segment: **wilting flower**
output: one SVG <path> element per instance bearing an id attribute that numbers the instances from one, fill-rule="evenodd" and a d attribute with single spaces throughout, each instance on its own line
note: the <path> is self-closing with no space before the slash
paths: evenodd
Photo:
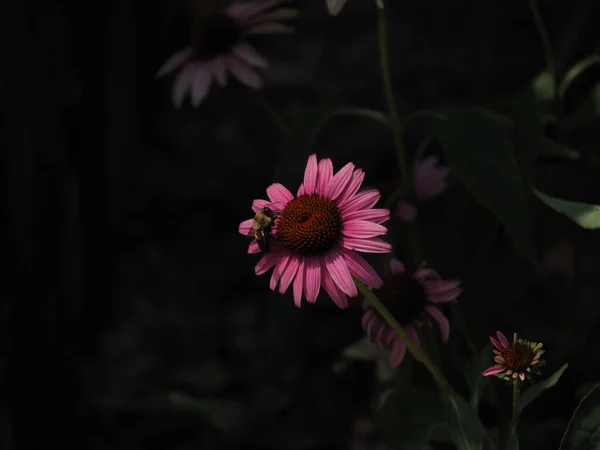
<path id="1" fill-rule="evenodd" d="M 416 199 L 427 199 L 435 197 L 442 193 L 447 187 L 446 178 L 450 172 L 450 168 L 446 166 L 439 166 L 439 159 L 435 156 L 431 155 L 416 164 L 414 173 L 413 184 L 413 192 Z M 407 222 L 413 222 L 417 215 L 417 208 L 409 201 L 402 199 L 397 204 L 395 212 L 397 217 Z"/>
<path id="2" fill-rule="evenodd" d="M 235 3 L 223 11 L 200 17 L 194 23 L 190 32 L 190 45 L 170 57 L 158 71 L 157 77 L 163 76 L 177 69 L 181 69 L 176 77 L 173 86 L 172 99 L 176 108 L 180 108 L 187 94 L 191 92 L 191 104 L 196 107 L 207 95 L 213 79 L 221 86 L 226 85 L 228 72 L 249 88 L 259 89 L 263 82 L 254 68 L 266 68 L 267 60 L 246 40 L 249 36 L 265 34 L 276 34 L 294 32 L 293 28 L 282 24 L 281 21 L 295 17 L 298 13 L 295 8 L 278 8 L 282 0 L 255 0 L 242 3 Z"/>
<path id="3" fill-rule="evenodd" d="M 314 303 L 322 287 L 340 308 L 348 307 L 347 296 L 358 296 L 353 276 L 371 287 L 381 287 L 382 280 L 372 267 L 356 252 L 377 253 L 387 253 L 391 251 L 390 244 L 376 237 L 386 234 L 387 229 L 381 224 L 389 219 L 389 209 L 373 209 L 381 194 L 376 190 L 358 191 L 364 179 L 364 172 L 349 163 L 334 175 L 332 161 L 326 158 L 317 162 L 316 155 L 310 155 L 302 182 L 296 197 L 283 185 L 276 183 L 267 188 L 268 200 L 255 200 L 252 206 L 254 213 L 267 206 L 279 214 L 272 229 L 273 245 L 255 267 L 256 274 L 261 275 L 273 268 L 270 285 L 273 291 L 279 282 L 279 292 L 284 293 L 293 281 L 293 293 L 296 306 L 300 306 L 303 291 L 308 302 Z M 239 230 L 240 234 L 248 234 L 253 224 L 253 218 L 240 223 Z M 247 249 L 249 253 L 261 252 L 254 240 Z"/>
<path id="4" fill-rule="evenodd" d="M 484 376 L 494 375 L 505 380 L 515 380 L 518 378 L 522 381 L 544 363 L 540 356 L 545 352 L 541 349 L 544 344 L 517 338 L 517 333 L 513 334 L 513 342 L 511 344 L 502 332 L 498 331 L 496 332 L 497 339 L 490 336 L 490 340 L 495 348 L 493 352 L 495 356 L 494 360 L 497 364 L 485 370 L 482 374 Z"/>
<path id="5" fill-rule="evenodd" d="M 382 288 L 373 291 L 385 305 L 407 334 L 415 343 L 420 344 L 416 329 L 425 324 L 431 324 L 432 319 L 436 320 L 439 325 L 443 342 L 448 340 L 450 331 L 449 322 L 437 305 L 453 301 L 462 293 L 459 280 L 442 280 L 439 274 L 431 268 L 421 267 L 411 276 L 407 274 L 404 265 L 398 259 L 392 259 L 390 263 L 390 274 L 384 277 Z M 366 299 L 363 306 L 366 310 L 362 319 L 362 326 L 372 341 L 380 347 L 391 347 L 390 362 L 391 367 L 397 367 L 405 357 L 407 345 L 394 331 L 371 305 Z"/>

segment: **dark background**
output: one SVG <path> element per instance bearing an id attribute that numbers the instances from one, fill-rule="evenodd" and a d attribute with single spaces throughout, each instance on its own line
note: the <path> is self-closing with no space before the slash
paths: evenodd
<path id="1" fill-rule="evenodd" d="M 16 0 L 3 5 L 0 22 L 2 36 L 0 137 L 6 219 L 2 221 L 6 267 L 0 317 L 2 399 L 0 403 L 0 450 L 35 448 L 38 444 L 104 450 L 220 448 L 337 449 L 377 448 L 371 410 L 375 372 L 372 362 L 353 363 L 339 374 L 331 371 L 342 349 L 361 337 L 358 309 L 339 311 L 326 299 L 296 311 L 288 297 L 268 294 L 268 276 L 256 277 L 253 270 L 258 258 L 246 253 L 248 241 L 237 233 L 238 223 L 252 216 L 250 205 L 272 181 L 283 139 L 252 92 L 232 82 L 226 89 L 214 88 L 199 108 L 175 111 L 170 102 L 171 78 L 156 80 L 153 75 L 168 56 L 186 44 L 185 18 L 190 6 L 182 1 L 135 2 L 128 0 L 97 2 Z M 389 21 L 394 78 L 402 114 L 448 100 L 495 105 L 516 92 L 544 67 L 543 51 L 526 1 L 422 0 L 390 2 Z M 384 109 L 378 60 L 375 9 L 368 0 L 350 0 L 339 18 L 328 17 L 323 0 L 302 1 L 296 35 L 257 40 L 258 49 L 270 59 L 263 94 L 292 126 L 300 123 L 315 104 L 326 101 Z M 384 190 L 395 177 L 391 136 L 376 123 L 344 117 L 331 124 L 318 140 L 316 152 L 333 158 L 336 170 L 350 160 L 367 171 L 366 183 Z M 566 65 L 598 49 L 600 5 L 593 0 L 539 2 L 561 65 Z M 252 431 L 224 433 L 199 414 L 174 411 L 167 398 L 174 391 L 204 399 L 234 402 L 209 404 L 228 421 L 240 405 L 253 411 Z M 516 299 L 533 298 L 535 302 L 504 321 L 512 326 L 526 315 L 551 334 L 558 317 L 544 318 L 546 307 L 536 301 L 552 292 L 560 307 L 570 295 L 536 280 L 510 294 Z M 575 388 L 599 376 L 597 363 L 582 363 L 565 383 L 560 415 L 569 418 Z M 465 236 L 486 213 L 471 204 L 466 215 L 424 219 L 434 230 L 446 226 Z M 570 256 L 572 236 L 582 237 L 566 225 L 539 238 L 540 254 L 563 240 Z M 448 213 L 468 195 L 456 181 L 435 208 Z M 494 233 L 490 253 L 513 268 L 507 237 Z M 466 256 L 445 274 L 460 277 L 475 250 L 466 245 Z M 478 327 L 474 337 L 479 348 L 498 323 Z M 272 398 L 271 416 L 255 405 L 256 398 Z M 595 134 L 582 134 L 577 143 L 598 147 Z M 406 136 L 412 149 L 424 134 L 418 129 Z M 596 358 L 595 339 L 588 348 L 579 358 Z M 591 254 L 598 236 L 583 234 Z M 509 273 L 499 272 L 499 283 L 512 283 Z M 477 323 L 477 313 L 470 313 L 470 323 Z"/>

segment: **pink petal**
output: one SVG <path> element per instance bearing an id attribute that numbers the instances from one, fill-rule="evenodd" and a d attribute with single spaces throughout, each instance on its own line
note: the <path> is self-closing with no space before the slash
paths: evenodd
<path id="1" fill-rule="evenodd" d="M 505 362 L 504 358 L 502 356 L 498 356 L 498 355 L 494 357 L 494 361 L 499 364 L 504 364 Z"/>
<path id="2" fill-rule="evenodd" d="M 268 64 L 266 59 L 251 45 L 245 42 L 241 42 L 233 48 L 233 52 L 239 59 L 248 64 L 260 68 L 266 68 Z"/>
<path id="3" fill-rule="evenodd" d="M 294 198 L 292 194 L 286 187 L 279 183 L 274 183 L 269 186 L 266 191 L 269 198 L 272 204 L 276 204 L 279 209 L 282 209 Z"/>
<path id="4" fill-rule="evenodd" d="M 455 289 L 457 290 L 449 291 L 444 293 L 431 295 L 427 295 L 427 299 L 432 303 L 446 303 L 451 302 L 456 300 L 458 296 L 462 291 L 461 289 Z"/>
<path id="5" fill-rule="evenodd" d="M 297 308 L 301 306 L 303 286 L 303 280 L 304 274 L 305 264 L 301 264 L 294 280 L 293 287 L 293 292 L 294 302 Z"/>
<path id="6" fill-rule="evenodd" d="M 273 270 L 270 282 L 270 290 L 275 291 L 280 278 L 289 261 L 290 257 L 290 252 L 285 250 L 281 252 L 282 254 L 281 258 L 276 265 Z"/>
<path id="7" fill-rule="evenodd" d="M 248 249 L 248 254 L 254 254 L 261 253 L 262 251 L 259 246 L 257 242 L 254 240 L 250 242 Z"/>
<path id="8" fill-rule="evenodd" d="M 256 213 L 260 210 L 267 206 L 271 204 L 269 201 L 261 199 L 255 199 L 253 202 L 252 206 L 252 210 Z"/>
<path id="9" fill-rule="evenodd" d="M 460 280 L 429 280 L 424 282 L 424 286 L 428 294 L 438 294 L 454 290 L 460 286 Z"/>
<path id="10" fill-rule="evenodd" d="M 279 291 L 282 295 L 285 292 L 293 280 L 299 270 L 303 265 L 303 258 L 299 256 L 291 256 L 285 269 L 280 270 L 281 274 L 281 277 L 279 285 Z"/>
<path id="11" fill-rule="evenodd" d="M 279 261 L 281 256 L 280 252 L 269 252 L 264 255 L 259 261 L 255 267 L 255 271 L 256 275 L 261 275 L 265 273 L 275 265 Z"/>
<path id="12" fill-rule="evenodd" d="M 426 305 L 425 309 L 438 323 L 440 328 L 442 341 L 447 342 L 450 332 L 450 326 L 448 321 L 444 314 L 438 309 L 434 306 L 430 305 Z"/>
<path id="13" fill-rule="evenodd" d="M 295 28 L 293 27 L 277 23 L 265 23 L 252 26 L 246 33 L 246 35 L 276 34 L 289 34 L 295 32 Z"/>
<path id="14" fill-rule="evenodd" d="M 312 256 L 306 258 L 305 268 L 305 291 L 306 297 L 308 302 L 313 303 L 315 302 L 320 290 L 321 282 L 321 270 L 319 258 Z"/>
<path id="15" fill-rule="evenodd" d="M 494 338 L 490 336 L 490 340 L 495 348 L 496 348 L 501 351 L 505 350 L 499 342 Z"/>
<path id="16" fill-rule="evenodd" d="M 247 236 L 252 228 L 254 221 L 254 219 L 247 219 L 240 223 L 238 230 L 240 234 Z"/>
<path id="17" fill-rule="evenodd" d="M 242 63 L 232 56 L 228 56 L 224 58 L 226 66 L 233 75 L 243 84 L 253 89 L 259 89 L 262 85 L 262 81 L 257 73 L 252 69 L 246 65 Z"/>
<path id="18" fill-rule="evenodd" d="M 416 207 L 407 201 L 401 199 L 397 204 L 395 209 L 395 213 L 396 217 L 405 222 L 411 223 L 415 221 L 417 217 L 418 211 Z"/>
<path id="19" fill-rule="evenodd" d="M 297 196 L 299 197 L 300 196 L 305 195 L 305 188 L 303 183 L 302 182 L 297 192 Z"/>
<path id="20" fill-rule="evenodd" d="M 359 210 L 349 213 L 342 213 L 342 218 L 344 221 L 357 220 L 355 219 L 364 220 L 368 220 L 380 224 L 390 219 L 390 211 L 386 209 L 369 209 L 365 210 Z"/>
<path id="21" fill-rule="evenodd" d="M 416 345 L 420 346 L 420 341 L 418 335 L 416 331 L 412 325 L 409 325 L 403 328 L 406 333 Z M 408 349 L 416 360 L 420 361 L 420 359 L 418 355 L 417 356 L 409 346 Z"/>
<path id="22" fill-rule="evenodd" d="M 339 172 L 335 174 L 328 184 L 325 190 L 325 197 L 326 197 L 332 200 L 336 200 L 338 196 L 342 193 L 348 184 L 352 176 L 354 168 L 354 164 L 348 162 Z"/>
<path id="23" fill-rule="evenodd" d="M 415 274 L 415 278 L 419 280 L 427 280 L 425 279 L 434 280 L 440 280 L 441 278 L 439 274 L 434 270 L 430 268 L 421 267 L 421 268 L 416 271 Z"/>
<path id="24" fill-rule="evenodd" d="M 182 50 L 174 54 L 161 66 L 156 75 L 157 78 L 161 77 L 173 71 L 179 67 L 191 58 L 193 54 L 193 48 L 187 47 Z"/>
<path id="25" fill-rule="evenodd" d="M 343 208 L 340 208 L 343 215 L 351 213 L 357 211 L 369 209 L 373 207 L 378 201 L 380 197 L 379 190 L 371 190 L 363 191 L 357 194 L 345 204 Z"/>
<path id="26" fill-rule="evenodd" d="M 362 328 L 366 330 L 370 321 L 374 319 L 375 315 L 373 311 L 369 309 L 364 314 L 361 320 L 361 322 Z"/>
<path id="27" fill-rule="evenodd" d="M 333 176 L 333 168 L 332 161 L 328 158 L 324 158 L 319 161 L 318 167 L 318 171 L 316 191 L 317 194 L 324 195 L 326 187 L 332 178 Z"/>
<path id="28" fill-rule="evenodd" d="M 437 196 L 446 189 L 447 185 L 445 179 L 450 170 L 446 167 L 437 167 L 439 160 L 436 156 L 428 156 L 416 165 L 414 180 L 414 189 L 415 195 L 419 198 L 431 198 Z"/>
<path id="29" fill-rule="evenodd" d="M 395 275 L 401 275 L 405 273 L 406 271 L 404 264 L 399 260 L 394 258 L 392 258 L 390 262 L 390 269 L 392 274 Z"/>
<path id="30" fill-rule="evenodd" d="M 312 194 L 316 191 L 318 169 L 317 158 L 315 154 L 309 156 L 307 164 L 304 175 L 304 179 L 303 183 L 306 194 Z"/>
<path id="31" fill-rule="evenodd" d="M 404 358 L 406 353 L 407 346 L 405 342 L 397 335 L 395 339 L 394 339 L 389 361 L 390 361 L 390 367 L 394 368 L 400 365 Z"/>
<path id="32" fill-rule="evenodd" d="M 331 277 L 325 267 L 322 266 L 321 269 L 323 286 L 325 290 L 332 299 L 336 305 L 342 309 L 348 308 L 348 302 L 346 296 L 336 284 Z"/>
<path id="33" fill-rule="evenodd" d="M 354 250 L 361 252 L 372 253 L 390 253 L 392 248 L 390 244 L 378 238 L 372 238 L 366 239 L 346 237 L 341 237 L 340 242 L 341 246 L 347 249 Z"/>
<path id="34" fill-rule="evenodd" d="M 354 197 L 364 180 L 365 174 L 361 169 L 357 169 L 352 175 L 349 183 L 346 188 L 338 198 L 337 201 L 341 209 L 345 203 Z"/>
<path id="35" fill-rule="evenodd" d="M 510 345 L 508 340 L 502 332 L 498 331 L 497 332 L 496 334 L 499 341 L 505 349 L 509 347 L 509 345 Z"/>
<path id="36" fill-rule="evenodd" d="M 488 376 L 497 374 L 502 372 L 505 370 L 504 366 L 496 365 L 497 366 L 493 366 L 485 370 L 482 374 L 484 376 Z"/>
<path id="37" fill-rule="evenodd" d="M 383 285 L 383 281 L 372 266 L 362 257 L 353 251 L 344 250 L 340 250 L 343 255 L 349 270 L 352 275 L 362 281 L 370 287 L 374 289 L 378 289 Z"/>
<path id="38" fill-rule="evenodd" d="M 219 86 L 224 87 L 227 82 L 227 70 L 223 61 L 222 57 L 216 57 L 212 62 L 212 69 L 213 75 Z"/>
<path id="39" fill-rule="evenodd" d="M 184 100 L 192 85 L 193 79 L 196 72 L 198 68 L 199 64 L 195 63 L 190 63 L 185 66 L 177 76 L 174 82 L 173 87 L 172 98 L 175 108 L 177 109 L 181 108 Z"/>
<path id="40" fill-rule="evenodd" d="M 209 67 L 205 65 L 197 70 L 192 83 L 191 96 L 191 102 L 192 106 L 197 107 L 206 96 L 208 94 L 212 78 L 212 73 Z"/>
<path id="41" fill-rule="evenodd" d="M 336 285 L 346 294 L 352 297 L 357 296 L 358 292 L 347 265 L 342 254 L 335 249 L 334 249 L 325 254 L 324 259 L 327 271 Z"/>
<path id="42" fill-rule="evenodd" d="M 371 222 L 363 220 L 352 220 L 343 223 L 342 230 L 344 236 L 355 238 L 367 239 L 386 234 L 387 232 L 387 228 L 381 225 Z"/>

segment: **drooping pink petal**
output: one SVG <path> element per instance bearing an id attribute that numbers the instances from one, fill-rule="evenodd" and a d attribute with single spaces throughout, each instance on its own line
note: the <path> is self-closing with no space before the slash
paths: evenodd
<path id="1" fill-rule="evenodd" d="M 318 258 L 314 256 L 310 256 L 306 258 L 305 267 L 305 291 L 306 297 L 308 302 L 313 303 L 315 302 L 320 290 L 321 282 L 321 268 L 320 263 Z"/>
<path id="2" fill-rule="evenodd" d="M 505 350 L 506 349 L 510 346 L 508 339 L 505 336 L 501 331 L 497 331 L 496 335 L 497 335 L 498 340 Z"/>
<path id="3" fill-rule="evenodd" d="M 267 194 L 271 202 L 278 205 L 279 209 L 283 209 L 287 203 L 288 203 L 294 198 L 293 195 L 286 187 L 279 183 L 272 183 L 267 189 Z"/>
<path id="4" fill-rule="evenodd" d="M 301 307 L 303 287 L 305 266 L 305 261 L 301 262 L 293 282 L 293 292 L 294 302 L 297 307 Z"/>
<path id="5" fill-rule="evenodd" d="M 392 274 L 395 275 L 403 275 L 406 271 L 404 264 L 399 260 L 393 257 L 390 261 L 390 269 Z"/>
<path id="6" fill-rule="evenodd" d="M 330 296 L 336 305 L 342 309 L 348 308 L 348 301 L 346 296 L 337 285 L 333 280 L 326 268 L 322 265 L 321 269 L 323 284 L 323 286 L 328 295 Z"/>
<path id="7" fill-rule="evenodd" d="M 425 281 L 426 280 L 440 280 L 441 276 L 434 270 L 430 268 L 422 267 L 415 272 L 415 278 L 419 280 Z"/>
<path id="8" fill-rule="evenodd" d="M 203 65 L 197 69 L 192 82 L 191 95 L 191 102 L 192 106 L 197 107 L 207 95 L 209 91 L 210 86 L 212 79 L 212 73 L 210 69 L 207 65 Z"/>
<path id="9" fill-rule="evenodd" d="M 444 314 L 438 309 L 434 306 L 430 305 L 426 305 L 425 309 L 438 323 L 440 328 L 442 341 L 447 342 L 450 332 L 450 326 L 448 321 Z"/>
<path id="10" fill-rule="evenodd" d="M 505 348 L 494 338 L 490 336 L 490 341 L 492 342 L 493 346 L 497 348 L 497 349 L 501 351 L 505 350 Z"/>
<path id="11" fill-rule="evenodd" d="M 366 330 L 370 321 L 374 319 L 375 315 L 371 309 L 368 309 L 364 314 L 361 320 L 361 322 L 362 328 Z"/>
<path id="12" fill-rule="evenodd" d="M 351 220 L 343 223 L 342 230 L 343 235 L 352 238 L 357 238 L 366 239 L 387 234 L 387 228 L 381 225 L 371 222 L 363 220 Z"/>
<path id="13" fill-rule="evenodd" d="M 233 75 L 243 84 L 253 89 L 258 89 L 262 87 L 262 81 L 257 73 L 252 69 L 246 65 L 242 63 L 234 57 L 230 56 L 224 57 L 226 66 Z"/>
<path id="14" fill-rule="evenodd" d="M 280 259 L 274 267 L 270 281 L 270 290 L 275 291 L 280 278 L 288 263 L 290 258 L 290 252 L 284 249 L 281 253 Z"/>
<path id="15" fill-rule="evenodd" d="M 420 346 L 420 340 L 418 335 L 415 329 L 412 325 L 408 325 L 403 328 L 406 333 L 416 345 Z M 420 361 L 420 358 L 409 346 L 408 349 L 416 360 Z"/>
<path id="16" fill-rule="evenodd" d="M 346 221 L 355 220 L 367 220 L 376 223 L 380 224 L 390 219 L 390 211 L 387 209 L 368 209 L 366 210 L 359 210 L 349 213 L 342 213 L 342 220 Z"/>
<path id="17" fill-rule="evenodd" d="M 357 253 L 343 249 L 340 251 L 343 255 L 349 270 L 352 275 L 366 284 L 373 289 L 378 289 L 384 284 L 381 278 L 369 263 Z"/>
<path id="18" fill-rule="evenodd" d="M 417 217 L 418 213 L 417 209 L 414 205 L 409 202 L 405 200 L 400 200 L 397 204 L 395 210 L 395 215 L 402 221 L 410 223 L 415 221 Z"/>
<path id="19" fill-rule="evenodd" d="M 252 228 L 254 221 L 254 219 L 247 219 L 240 223 L 239 228 L 238 230 L 240 234 L 247 236 Z"/>
<path id="20" fill-rule="evenodd" d="M 312 194 L 316 191 L 318 170 L 317 158 L 315 154 L 309 156 L 308 160 L 304 174 L 304 179 L 303 183 L 306 194 Z"/>
<path id="21" fill-rule="evenodd" d="M 295 28 L 291 26 L 285 25 L 278 23 L 266 23 L 253 26 L 248 29 L 245 34 L 251 36 L 251 35 L 274 34 L 290 34 L 295 32 Z"/>
<path id="22" fill-rule="evenodd" d="M 381 194 L 380 194 L 378 190 L 372 189 L 374 190 L 369 190 L 363 191 L 357 194 L 345 204 L 341 210 L 342 215 L 351 213 L 357 211 L 369 209 L 373 207 L 379 200 Z"/>
<path id="23" fill-rule="evenodd" d="M 372 238 L 366 239 L 346 237 L 342 237 L 340 240 L 340 244 L 345 248 L 351 250 L 355 250 L 360 252 L 375 253 L 390 253 L 392 248 L 390 244 L 378 238 Z"/>
<path id="24" fill-rule="evenodd" d="M 397 336 L 393 341 L 392 349 L 390 355 L 390 367 L 394 368 L 398 367 L 403 360 L 405 356 L 407 347 L 406 343 L 399 337 Z"/>
<path id="25" fill-rule="evenodd" d="M 495 365 L 497 366 L 493 366 L 485 370 L 482 374 L 484 376 L 488 376 L 497 374 L 503 372 L 505 369 L 505 367 L 500 365 Z"/>
<path id="26" fill-rule="evenodd" d="M 347 186 L 337 199 L 337 202 L 340 208 L 355 195 L 358 191 L 364 180 L 365 174 L 361 169 L 356 169 L 353 173 L 350 181 Z"/>
<path id="27" fill-rule="evenodd" d="M 242 61 L 250 65 L 260 68 L 266 68 L 268 65 L 267 60 L 251 45 L 245 42 L 239 42 L 233 49 L 233 53 Z"/>
<path id="28" fill-rule="evenodd" d="M 354 168 L 354 163 L 348 163 L 341 169 L 335 174 L 328 184 L 325 190 L 325 196 L 332 200 L 336 200 L 346 187 L 351 179 Z"/>
<path id="29" fill-rule="evenodd" d="M 460 293 L 462 292 L 461 289 L 457 289 L 450 291 L 439 294 L 427 295 L 427 300 L 433 303 L 446 303 L 450 302 L 455 301 Z"/>
<path id="30" fill-rule="evenodd" d="M 327 271 L 336 285 L 346 294 L 352 297 L 357 296 L 358 292 L 347 265 L 343 256 L 338 250 L 334 249 L 324 255 L 324 260 Z"/>
<path id="31" fill-rule="evenodd" d="M 278 252 L 269 252 L 264 255 L 259 261 L 255 267 L 255 271 L 256 275 L 261 275 L 265 273 L 275 265 L 279 261 L 280 255 Z"/>
<path id="32" fill-rule="evenodd" d="M 198 63 L 188 63 L 179 73 L 176 78 L 173 84 L 172 100 L 176 109 L 180 109 L 186 96 L 190 89 L 193 81 L 193 78 L 198 68 Z"/>
<path id="33" fill-rule="evenodd" d="M 460 280 L 428 280 L 424 282 L 424 286 L 428 294 L 439 294 L 454 290 L 460 286 Z"/>
<path id="34" fill-rule="evenodd" d="M 295 255 L 291 256 L 287 265 L 284 270 L 281 271 L 281 277 L 279 285 L 279 291 L 282 295 L 285 292 L 297 274 L 299 267 L 302 265 L 303 259 L 301 256 Z"/>
<path id="35" fill-rule="evenodd" d="M 164 76 L 178 68 L 192 57 L 193 53 L 193 49 L 191 47 L 187 47 L 182 50 L 172 55 L 159 69 L 156 75 L 156 79 L 157 78 Z"/>
<path id="36" fill-rule="evenodd" d="M 328 158 L 324 158 L 319 161 L 318 168 L 318 173 L 317 182 L 316 193 L 320 195 L 325 195 L 325 191 L 326 187 L 332 178 L 333 176 L 333 166 L 332 161 Z"/>
<path id="37" fill-rule="evenodd" d="M 259 246 L 257 242 L 254 240 L 250 242 L 248 249 L 248 254 L 256 254 L 261 252 L 262 251 Z"/>
<path id="38" fill-rule="evenodd" d="M 252 210 L 256 213 L 260 210 L 267 206 L 268 206 L 272 203 L 268 201 L 263 199 L 255 199 L 252 204 Z"/>

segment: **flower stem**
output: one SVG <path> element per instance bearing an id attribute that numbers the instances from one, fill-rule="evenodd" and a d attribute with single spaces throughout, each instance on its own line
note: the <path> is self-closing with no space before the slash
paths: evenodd
<path id="1" fill-rule="evenodd" d="M 290 135 L 291 131 L 289 127 L 281 116 L 277 111 L 271 104 L 264 95 L 263 95 L 257 90 L 253 90 L 255 98 L 260 105 L 265 111 L 269 117 L 269 118 L 279 130 L 284 137 L 288 137 Z"/>
<path id="2" fill-rule="evenodd" d="M 513 384 L 512 410 L 512 417 L 511 426 L 515 426 L 518 420 L 518 412 L 520 393 L 520 384 L 518 381 L 514 381 Z"/>
<path id="3" fill-rule="evenodd" d="M 365 284 L 358 280 L 354 279 L 356 285 L 358 289 L 371 303 L 384 320 L 405 343 L 418 360 L 424 364 L 433 377 L 440 390 L 445 394 L 452 392 L 452 388 L 440 370 L 418 344 L 415 343 L 407 334 L 386 307 L 378 298 Z"/>

